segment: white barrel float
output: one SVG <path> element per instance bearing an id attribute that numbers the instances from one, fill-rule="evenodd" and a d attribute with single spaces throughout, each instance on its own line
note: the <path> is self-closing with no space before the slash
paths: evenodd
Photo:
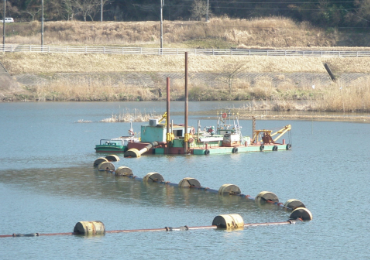
<path id="1" fill-rule="evenodd" d="M 295 208 L 297 209 L 293 210 L 290 216 L 290 219 L 295 220 L 299 218 L 305 221 L 313 220 L 312 219 L 312 215 L 310 211 L 306 208 L 301 207 L 299 208 Z"/>
<path id="2" fill-rule="evenodd" d="M 218 192 L 220 196 L 221 195 L 237 195 L 241 194 L 241 191 L 239 187 L 233 184 L 225 184 L 221 186 Z"/>
<path id="3" fill-rule="evenodd" d="M 194 187 L 196 188 L 200 188 L 201 186 L 198 180 L 195 179 L 190 177 L 187 177 L 183 179 L 179 182 L 178 186 L 181 187 L 186 188 L 190 188 Z"/>
<path id="4" fill-rule="evenodd" d="M 284 207 L 289 208 L 293 210 L 300 207 L 305 208 L 305 205 L 299 200 L 293 199 L 291 199 L 285 202 Z"/>
<path id="5" fill-rule="evenodd" d="M 214 218 L 212 225 L 218 226 L 217 227 L 217 228 L 228 229 L 240 229 L 244 228 L 244 221 L 242 217 L 238 214 L 228 214 L 226 215 L 220 215 Z"/>
<path id="6" fill-rule="evenodd" d="M 273 193 L 268 191 L 264 191 L 260 192 L 256 197 L 255 200 L 259 202 L 263 201 L 268 202 L 279 202 L 279 200 L 277 196 Z"/>
<path id="7" fill-rule="evenodd" d="M 110 162 L 103 162 L 98 165 L 98 170 L 103 171 L 115 171 L 115 166 Z"/>
<path id="8" fill-rule="evenodd" d="M 146 182 L 160 182 L 164 181 L 164 179 L 162 175 L 156 172 L 152 172 L 148 173 L 148 174 L 144 176 L 143 181 Z"/>
<path id="9" fill-rule="evenodd" d="M 133 174 L 132 170 L 129 167 L 125 166 L 121 166 L 117 168 L 115 172 L 115 175 L 118 176 L 132 176 Z"/>
<path id="10" fill-rule="evenodd" d="M 105 157 L 108 161 L 119 161 L 120 160 L 118 156 L 116 155 L 109 155 Z"/>
<path id="11" fill-rule="evenodd" d="M 124 153 L 124 157 L 128 157 L 137 158 L 141 157 L 141 155 L 138 149 L 134 148 L 132 148 L 128 150 Z"/>
<path id="12" fill-rule="evenodd" d="M 95 160 L 93 165 L 95 168 L 98 167 L 99 164 L 103 162 L 107 162 L 108 161 L 105 157 L 101 157 Z"/>
<path id="13" fill-rule="evenodd" d="M 100 221 L 81 221 L 77 223 L 74 228 L 73 233 L 79 235 L 104 235 L 105 233 L 105 228 L 104 224 Z"/>

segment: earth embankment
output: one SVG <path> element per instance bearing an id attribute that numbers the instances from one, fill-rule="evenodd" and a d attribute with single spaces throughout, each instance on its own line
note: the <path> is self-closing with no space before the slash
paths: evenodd
<path id="1" fill-rule="evenodd" d="M 354 91 L 358 98 L 364 98 L 367 91 L 370 72 L 370 58 L 296 57 L 234 56 L 221 56 L 189 55 L 189 99 L 194 100 L 273 100 L 286 102 L 290 100 L 308 100 L 323 101 L 327 95 L 329 100 L 336 100 L 335 105 L 321 105 L 320 108 L 306 107 L 305 110 L 323 109 L 327 111 L 335 111 L 339 109 L 359 111 L 367 111 L 370 107 L 362 102 L 359 108 L 347 106 L 338 98 L 348 94 L 354 99 L 355 95 L 349 92 Z M 173 100 L 183 99 L 184 71 L 184 57 L 180 55 L 167 56 L 151 55 L 74 54 L 68 53 L 63 54 L 39 53 L 4 53 L 0 55 L 0 60 L 9 73 L 23 89 L 22 93 L 16 92 L 5 92 L 6 88 L 2 87 L 2 101 L 16 100 L 39 101 L 89 101 L 164 100 L 165 79 L 170 76 L 172 89 L 171 96 Z M 323 64 L 328 64 L 335 77 L 335 83 L 330 77 Z M 288 105 L 280 106 L 276 110 L 295 109 Z M 351 103 L 360 103 L 353 99 Z M 344 93 L 343 88 L 349 93 Z"/>

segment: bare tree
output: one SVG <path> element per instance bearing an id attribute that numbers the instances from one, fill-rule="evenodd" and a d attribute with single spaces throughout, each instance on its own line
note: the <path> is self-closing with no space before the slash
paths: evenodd
<path id="1" fill-rule="evenodd" d="M 242 71 L 245 65 L 245 61 L 239 61 L 241 62 L 230 63 L 226 64 L 222 67 L 220 71 L 220 75 L 218 78 L 220 81 L 225 83 L 228 85 L 229 93 L 230 95 L 232 92 L 233 83 L 235 79 L 235 78 L 240 71 Z"/>
<path id="2" fill-rule="evenodd" d="M 86 18 L 89 17 L 93 21 L 94 16 L 100 11 L 101 6 L 101 2 L 103 3 L 103 7 L 108 1 L 109 0 L 102 0 L 104 1 L 98 0 L 74 0 L 74 5 L 79 11 L 83 17 L 84 21 L 86 21 Z"/>
<path id="3" fill-rule="evenodd" d="M 201 0 L 194 0 L 193 4 L 192 5 L 191 12 L 191 16 L 197 20 L 201 20 L 201 18 L 205 16 L 207 12 L 207 4 L 205 1 Z"/>
<path id="4" fill-rule="evenodd" d="M 32 17 L 31 18 L 33 22 L 35 20 L 35 16 L 41 11 L 41 6 L 30 6 L 30 7 L 28 6 L 26 10 L 25 12 L 24 10 L 24 13 L 28 14 Z"/>
<path id="5" fill-rule="evenodd" d="M 75 15 L 77 11 L 74 2 L 76 1 L 72 0 L 62 0 L 62 4 L 64 11 L 64 12 L 66 15 L 67 20 L 73 20 L 74 16 Z"/>
<path id="6" fill-rule="evenodd" d="M 357 16 L 355 16 L 356 18 L 354 19 L 361 24 L 368 25 L 370 22 L 370 0 L 366 0 L 360 1 L 356 0 L 358 1 L 355 1 L 355 6 L 359 7 L 358 8 L 357 12 Z"/>

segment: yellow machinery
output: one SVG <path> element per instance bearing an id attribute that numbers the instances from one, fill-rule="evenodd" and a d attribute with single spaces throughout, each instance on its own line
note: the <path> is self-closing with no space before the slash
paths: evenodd
<path id="1" fill-rule="evenodd" d="M 254 130 L 253 132 L 253 136 L 252 143 L 257 142 L 260 137 L 261 139 L 261 143 L 263 140 L 263 143 L 274 143 L 282 136 L 287 132 L 291 130 L 291 125 L 286 125 L 285 127 L 279 130 L 274 133 L 272 133 L 272 130 Z M 276 134 L 280 134 L 274 139 L 271 138 L 276 135 L 278 135 Z M 261 138 L 260 134 L 263 134 Z"/>
<path id="2" fill-rule="evenodd" d="M 167 125 L 167 119 L 168 121 L 167 112 L 166 112 L 161 116 L 163 117 L 158 120 L 158 123 L 162 123 L 163 119 L 164 121 L 163 125 Z M 166 136 L 166 141 L 169 142 L 173 141 L 174 139 L 174 134 L 172 133 L 167 133 Z"/>
<path id="3" fill-rule="evenodd" d="M 165 121 L 163 125 L 166 125 L 167 123 L 167 112 L 165 112 L 162 117 L 162 118 L 158 120 L 158 123 L 161 123 L 164 119 Z"/>

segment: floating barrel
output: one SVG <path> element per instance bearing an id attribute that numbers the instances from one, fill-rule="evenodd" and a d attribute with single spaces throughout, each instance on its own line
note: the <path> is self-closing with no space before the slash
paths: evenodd
<path id="1" fill-rule="evenodd" d="M 301 207 L 299 208 L 295 208 L 297 209 L 293 210 L 290 216 L 290 219 L 295 220 L 299 218 L 305 221 L 312 220 L 312 215 L 310 211 L 306 208 Z"/>
<path id="2" fill-rule="evenodd" d="M 143 181 L 146 182 L 160 182 L 164 181 L 164 179 L 162 175 L 156 172 L 150 172 L 152 173 L 148 173 L 145 177 L 144 175 Z"/>
<path id="3" fill-rule="evenodd" d="M 103 162 L 107 162 L 108 161 L 105 157 L 101 157 L 95 160 L 93 165 L 95 168 L 98 167 L 99 164 Z"/>
<path id="4" fill-rule="evenodd" d="M 189 188 L 195 187 L 196 188 L 200 188 L 201 186 L 198 180 L 195 179 L 190 177 L 187 177 L 183 179 L 179 182 L 178 186 L 180 187 Z"/>
<path id="5" fill-rule="evenodd" d="M 105 233 L 105 228 L 104 224 L 100 221 L 79 221 L 75 226 L 73 232 L 78 235 L 104 235 Z"/>
<path id="6" fill-rule="evenodd" d="M 237 195 L 241 194 L 241 191 L 238 186 L 231 184 L 225 184 L 221 186 L 218 192 L 221 195 Z"/>
<path id="7" fill-rule="evenodd" d="M 119 166 L 115 172 L 115 175 L 118 176 L 132 176 L 133 174 L 132 170 L 129 167 L 125 166 L 120 166 L 120 168 Z"/>
<path id="8" fill-rule="evenodd" d="M 217 228 L 228 229 L 239 229 L 244 228 L 244 221 L 242 217 L 238 214 L 229 214 L 227 215 L 220 215 L 214 218 L 212 225 L 218 226 L 217 227 Z"/>
<path id="9" fill-rule="evenodd" d="M 274 202 L 279 202 L 279 200 L 277 196 L 273 193 L 268 191 L 264 191 L 260 192 L 256 197 L 255 200 L 257 201 Z"/>
<path id="10" fill-rule="evenodd" d="M 295 199 L 291 199 L 285 202 L 284 207 L 289 208 L 293 210 L 300 207 L 305 208 L 305 205 L 300 201 Z"/>
<path id="11" fill-rule="evenodd" d="M 116 155 L 109 155 L 105 157 L 108 161 L 119 161 L 120 160 L 118 156 Z"/>
<path id="12" fill-rule="evenodd" d="M 98 170 L 103 171 L 115 171 L 115 166 L 110 162 L 103 162 L 98 165 Z"/>
<path id="13" fill-rule="evenodd" d="M 138 149 L 134 148 L 132 148 L 128 150 L 124 153 L 124 157 L 128 157 L 137 158 L 141 157 L 141 155 Z"/>

